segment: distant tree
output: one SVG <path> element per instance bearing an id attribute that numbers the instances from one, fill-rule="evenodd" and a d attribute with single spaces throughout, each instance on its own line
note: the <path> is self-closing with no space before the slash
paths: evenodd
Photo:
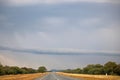
<path id="1" fill-rule="evenodd" d="M 83 68 L 83 73 L 88 74 L 92 74 L 92 71 L 89 71 L 94 68 L 94 64 L 91 64 L 87 65 L 87 66 Z"/>
<path id="2" fill-rule="evenodd" d="M 120 64 L 116 64 L 115 62 L 108 61 L 110 62 L 105 63 L 104 66 L 100 64 L 90 64 L 85 67 L 82 69 L 79 68 L 75 69 L 68 69 L 63 71 L 63 72 L 72 73 L 78 73 L 91 74 L 106 74 L 107 73 L 109 75 L 120 75 Z"/>
<path id="3" fill-rule="evenodd" d="M 15 74 L 24 74 L 33 73 L 37 73 L 38 71 L 42 73 L 47 71 L 46 67 L 42 66 L 38 68 L 38 70 L 32 68 L 22 67 L 22 68 L 15 66 L 3 66 L 0 62 L 0 75 L 4 75 Z"/>
<path id="4" fill-rule="evenodd" d="M 47 71 L 46 67 L 42 66 L 38 68 L 38 72 L 39 72 L 43 73 Z"/>
<path id="5" fill-rule="evenodd" d="M 3 66 L 0 61 L 0 67 Z"/>
<path id="6" fill-rule="evenodd" d="M 33 73 L 37 72 L 35 69 L 29 68 L 27 69 L 28 73 Z"/>
<path id="7" fill-rule="evenodd" d="M 104 70 L 103 65 L 99 64 L 91 64 L 87 65 L 86 67 L 84 67 L 82 71 L 84 72 L 82 73 L 89 74 L 104 74 Z"/>
<path id="8" fill-rule="evenodd" d="M 99 64 L 95 64 L 94 67 L 97 68 L 103 68 L 103 65 Z"/>
<path id="9" fill-rule="evenodd" d="M 119 64 L 115 67 L 114 72 L 115 74 L 120 75 L 120 64 Z"/>
<path id="10" fill-rule="evenodd" d="M 23 72 L 23 74 L 25 74 L 29 73 L 29 72 L 27 67 L 23 67 L 21 68 Z"/>
<path id="11" fill-rule="evenodd" d="M 0 75 L 4 75 L 5 73 L 3 65 L 0 63 Z"/>
<path id="12" fill-rule="evenodd" d="M 70 69 L 65 69 L 67 70 L 63 70 L 63 72 L 67 73 L 71 73 L 74 72 Z"/>
<path id="13" fill-rule="evenodd" d="M 96 64 L 94 67 L 94 74 L 105 74 L 103 65 L 99 64 Z"/>
<path id="14" fill-rule="evenodd" d="M 22 69 L 16 66 L 13 66 L 9 69 L 13 71 L 14 72 L 10 74 L 22 74 L 23 73 Z"/>
<path id="15" fill-rule="evenodd" d="M 76 69 L 75 70 L 74 68 L 73 73 L 82 73 L 82 69 L 78 68 Z"/>
<path id="16" fill-rule="evenodd" d="M 9 75 L 10 74 L 11 74 L 12 71 L 11 71 L 9 66 L 4 66 L 4 69 L 3 67 L 5 74 Z"/>
<path id="17" fill-rule="evenodd" d="M 93 68 L 89 70 L 88 73 L 91 74 L 104 74 L 104 69 L 102 68 Z"/>
<path id="18" fill-rule="evenodd" d="M 22 74 L 27 74 L 28 72 L 26 67 L 22 67 L 21 70 L 22 70 Z"/>
<path id="19" fill-rule="evenodd" d="M 104 65 L 104 69 L 106 73 L 111 75 L 114 74 L 114 69 L 116 68 L 117 64 L 114 62 L 108 61 L 110 62 L 108 62 Z"/>
<path id="20" fill-rule="evenodd" d="M 68 69 L 63 71 L 63 72 L 70 73 L 82 73 L 82 69 L 78 68 L 76 69 Z"/>

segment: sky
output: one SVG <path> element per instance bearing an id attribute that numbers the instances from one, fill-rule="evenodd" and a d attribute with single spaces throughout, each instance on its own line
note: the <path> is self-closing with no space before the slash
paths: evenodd
<path id="1" fill-rule="evenodd" d="M 28 67 L 37 68 L 40 66 L 46 66 L 49 70 L 52 69 L 62 69 L 75 68 L 79 67 L 81 68 L 89 64 L 104 64 L 109 61 L 113 61 L 119 64 L 120 64 L 120 35 L 119 37 L 120 31 L 120 15 L 119 17 L 120 11 L 120 1 L 118 0 L 0 0 L 0 61 L 3 65 L 18 66 L 22 67 L 24 66 Z"/>

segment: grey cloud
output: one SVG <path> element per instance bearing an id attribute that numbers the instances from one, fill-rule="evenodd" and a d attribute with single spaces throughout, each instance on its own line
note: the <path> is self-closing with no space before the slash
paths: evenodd
<path id="1" fill-rule="evenodd" d="M 60 50 L 49 50 L 51 49 L 47 50 L 42 50 L 28 49 L 17 49 L 13 48 L 5 47 L 0 46 L 0 50 L 7 51 L 15 52 L 24 53 L 31 53 L 36 54 L 49 55 L 95 55 L 108 56 L 120 56 L 120 53 L 118 52 L 116 52 L 112 51 L 114 52 L 106 51 L 91 51 L 93 52 L 89 51 L 84 51 L 86 50 L 82 51 L 78 50 L 74 50 L 74 48 L 71 52 L 71 49 L 70 49 L 66 51 L 66 49 Z"/>
<path id="2" fill-rule="evenodd" d="M 83 66 L 87 64 L 94 63 L 102 63 L 109 61 L 109 60 L 119 62 L 120 56 L 120 47 L 119 40 L 120 42 L 119 31 L 120 33 L 119 21 L 120 19 L 118 15 L 119 13 L 119 7 L 118 5 L 108 4 L 99 4 L 99 5 L 95 3 L 72 3 L 70 4 L 48 5 L 39 5 L 19 6 L 16 7 L 14 6 L 9 7 L 0 5 L 0 9 L 2 9 L 2 11 L 0 11 L 0 44 L 0 59 L 4 64 L 13 65 L 36 67 L 42 65 L 48 66 L 50 69 L 54 67 L 55 68 L 70 68 Z M 20 2 L 20 5 L 22 5 L 22 2 Z M 16 0 L 19 1 L 23 1 L 21 0 Z M 25 4 L 26 5 L 27 1 Z M 68 62 L 70 61 L 71 63 Z"/>
<path id="3" fill-rule="evenodd" d="M 71 48 L 88 49 L 108 50 L 119 50 L 119 39 L 118 35 L 119 31 L 118 29 L 120 28 L 115 28 L 115 25 L 113 28 L 113 26 L 111 27 L 112 24 L 116 24 L 116 27 L 120 26 L 119 25 L 118 23 L 114 23 L 114 22 L 111 24 L 103 24 L 104 22 L 105 21 L 100 18 L 90 18 L 82 20 L 80 19 L 79 21 L 79 19 L 72 21 L 65 18 L 53 17 L 46 17 L 46 18 L 38 20 L 33 24 L 29 26 L 25 26 L 17 27 L 19 26 L 13 27 L 9 27 L 9 26 L 1 28 L 4 33 L 5 34 L 0 35 L 2 37 L 1 42 L 2 45 L 8 46 L 8 44 L 14 46 L 15 48 L 15 44 L 17 46 L 28 48 L 39 48 L 37 47 L 50 48 Z M 15 34 L 8 33 L 10 34 L 6 35 L 5 35 L 7 30 L 8 32 L 9 30 L 9 28 L 14 30 L 11 31 Z M 9 35 L 10 36 L 12 37 L 10 39 Z M 87 22 L 87 24 L 84 23 Z M 112 36 L 109 36 L 110 35 Z M 8 39 L 9 38 L 9 41 Z"/>
<path id="4" fill-rule="evenodd" d="M 1 55 L 0 53 L 0 59 L 1 63 L 5 65 L 18 66 L 23 67 L 23 66 L 27 67 L 38 68 L 40 66 L 46 66 L 49 70 L 52 69 L 62 69 L 75 68 L 79 68 L 77 67 L 81 68 L 89 64 L 103 64 L 109 61 L 114 61 L 118 63 L 120 63 L 119 58 L 120 60 L 120 57 L 118 56 L 107 56 L 91 55 L 82 55 L 80 56 L 76 55 L 72 56 L 66 55 L 61 56 L 59 55 L 46 55 L 30 54 L 29 55 L 26 53 L 20 53 L 18 54 L 17 52 L 1 51 L 0 50 Z"/>
<path id="5" fill-rule="evenodd" d="M 114 3 L 119 4 L 120 2 L 119 0 L 113 0 L 115 1 L 109 0 L 96 0 L 98 1 L 94 0 L 43 0 L 45 1 L 41 0 L 16 0 L 18 1 L 14 0 L 1 0 L 1 3 L 12 6 L 24 6 L 29 5 L 42 4 L 55 4 L 68 3 L 79 3 L 83 2 L 96 3 Z"/>

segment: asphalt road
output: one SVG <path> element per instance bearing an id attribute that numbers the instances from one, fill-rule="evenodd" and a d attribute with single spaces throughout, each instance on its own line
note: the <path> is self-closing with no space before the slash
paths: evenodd
<path id="1" fill-rule="evenodd" d="M 36 80 L 81 80 L 83 79 L 78 79 L 65 76 L 54 73 L 56 72 L 52 72 L 50 73 L 45 76 L 44 77 L 35 79 Z"/>

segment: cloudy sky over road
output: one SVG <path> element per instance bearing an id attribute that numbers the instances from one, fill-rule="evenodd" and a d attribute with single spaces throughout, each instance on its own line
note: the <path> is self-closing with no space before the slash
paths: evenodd
<path id="1" fill-rule="evenodd" d="M 120 31 L 120 15 L 119 17 L 120 11 L 120 1 L 118 0 L 0 0 L 0 62 L 5 65 L 11 65 L 24 66 L 36 68 L 39 66 L 43 65 L 50 69 L 54 68 L 58 69 L 71 68 L 82 67 L 88 64 L 97 63 L 103 64 L 107 62 L 108 61 L 116 61 L 114 62 L 120 63 L 119 58 L 120 60 L 120 35 L 119 37 Z"/>

